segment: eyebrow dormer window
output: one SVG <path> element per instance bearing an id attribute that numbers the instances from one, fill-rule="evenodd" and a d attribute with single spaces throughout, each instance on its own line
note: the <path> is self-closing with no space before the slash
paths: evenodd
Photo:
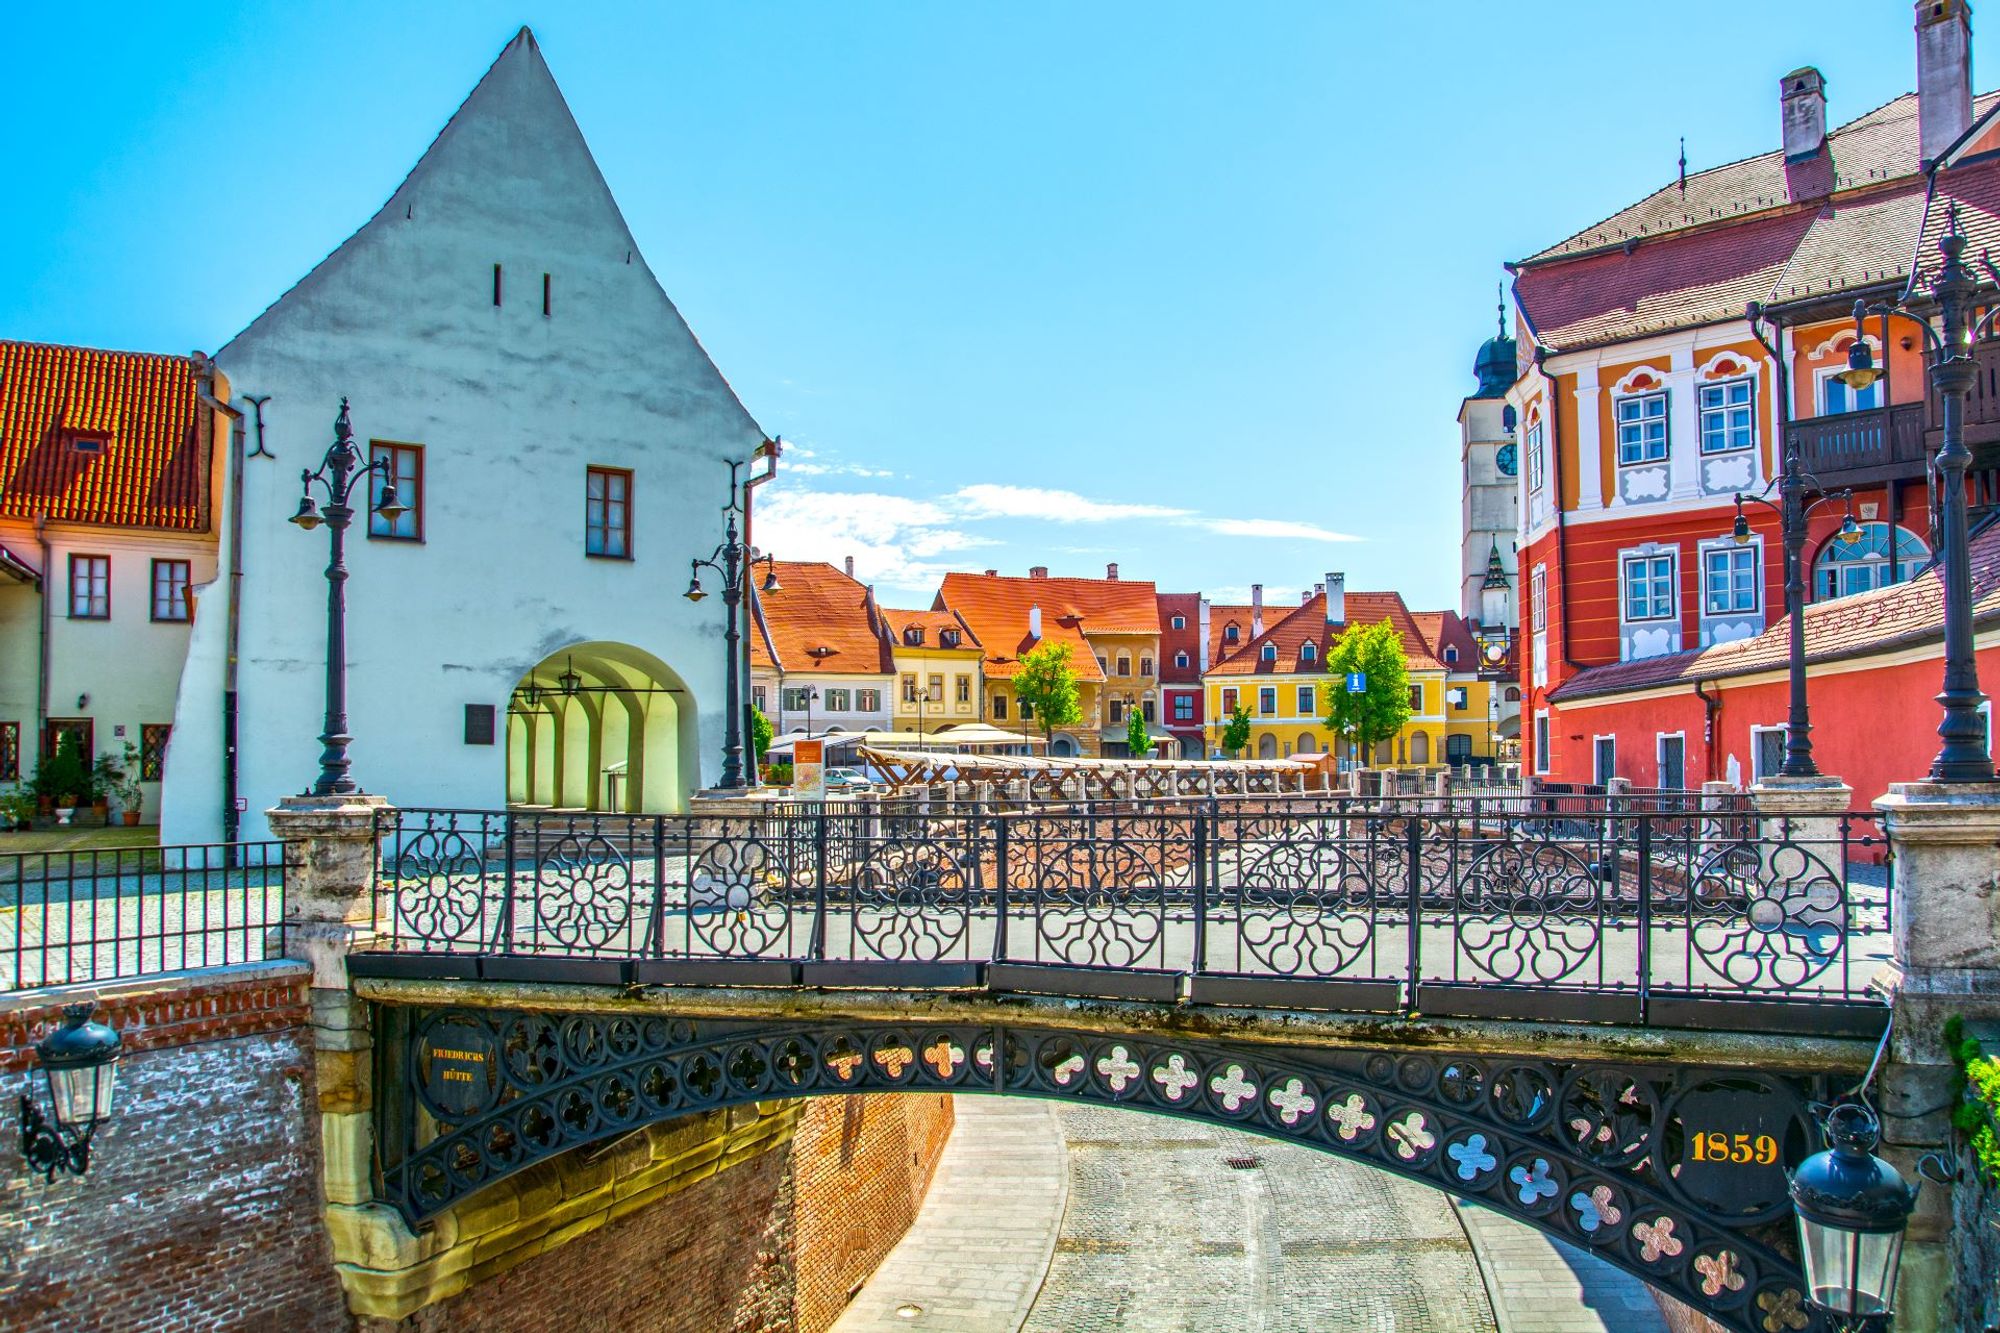
<path id="1" fill-rule="evenodd" d="M 72 434 L 69 440 L 70 448 L 76 453 L 90 455 L 101 455 L 108 446 L 108 438 L 102 435 L 80 434 Z"/>

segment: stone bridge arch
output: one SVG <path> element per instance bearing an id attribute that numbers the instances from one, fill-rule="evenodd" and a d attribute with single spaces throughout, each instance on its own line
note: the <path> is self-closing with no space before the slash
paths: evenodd
<path id="1" fill-rule="evenodd" d="M 720 1019 L 661 1010 L 562 1012 L 474 1007 L 382 1006 L 380 1052 L 394 1088 L 377 1102 L 382 1195 L 414 1227 L 532 1164 L 680 1115 L 794 1098 L 862 1092 L 987 1093 L 1090 1102 L 1205 1121 L 1312 1147 L 1465 1196 L 1596 1255 L 1730 1328 L 1750 1333 L 1799 1333 L 1820 1327 L 1803 1305 L 1785 1192 L 1786 1170 L 1814 1148 L 1807 1105 L 1830 1095 L 1829 1076 L 1589 1060 L 1280 1044 L 1168 1033 L 932 1021 Z"/>

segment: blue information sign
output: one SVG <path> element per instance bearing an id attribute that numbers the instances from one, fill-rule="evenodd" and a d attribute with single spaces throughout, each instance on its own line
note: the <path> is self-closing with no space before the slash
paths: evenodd
<path id="1" fill-rule="evenodd" d="M 1351 672 L 1346 674 L 1346 691 L 1351 694 L 1364 694 L 1367 689 L 1367 677 L 1365 672 Z"/>

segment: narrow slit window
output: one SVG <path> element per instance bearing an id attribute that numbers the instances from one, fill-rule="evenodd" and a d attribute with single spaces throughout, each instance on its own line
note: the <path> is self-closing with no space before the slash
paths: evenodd
<path id="1" fill-rule="evenodd" d="M 550 274 L 544 272 L 542 284 L 542 313 L 546 318 L 552 314 L 552 279 Z"/>
<path id="2" fill-rule="evenodd" d="M 502 279 L 502 265 L 496 262 L 493 266 L 492 297 L 492 302 L 495 307 L 501 306 L 503 290 Z"/>

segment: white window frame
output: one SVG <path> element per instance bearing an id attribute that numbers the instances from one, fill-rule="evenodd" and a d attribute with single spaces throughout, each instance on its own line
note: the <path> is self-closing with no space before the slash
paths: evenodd
<path id="1" fill-rule="evenodd" d="M 1267 641 L 1260 650 L 1260 657 L 1262 661 L 1273 662 L 1277 661 L 1277 650 L 1274 642 Z"/>
<path id="2" fill-rule="evenodd" d="M 1534 771 L 1539 775 L 1547 775 L 1551 770 L 1550 754 L 1552 734 L 1552 726 L 1549 713 L 1545 710 L 1538 710 L 1534 716 Z"/>
<path id="3" fill-rule="evenodd" d="M 1177 615 L 1171 618 L 1171 628 L 1175 630 L 1184 630 L 1186 626 L 1185 616 Z"/>
<path id="4" fill-rule="evenodd" d="M 1277 715 L 1277 691 L 1275 686 L 1266 686 L 1258 688 L 1258 708 L 1257 715 L 1261 717 L 1273 717 Z"/>
<path id="5" fill-rule="evenodd" d="M 1667 461 L 1671 453 L 1668 390 L 1662 388 L 1615 397 L 1613 401 L 1614 434 L 1617 465 L 1622 467 L 1655 465 Z M 1633 439 L 1634 455 L 1628 458 L 1626 431 L 1628 424 L 1636 428 Z M 1627 404 L 1637 405 L 1638 413 L 1629 423 L 1624 413 Z M 1650 437 L 1649 426 L 1656 421 L 1658 425 L 1657 441 Z M 1660 405 L 1657 413 L 1647 412 L 1647 405 L 1655 401 Z"/>
<path id="6" fill-rule="evenodd" d="M 1546 566 L 1539 564 L 1534 566 L 1531 575 L 1531 628 L 1538 633 L 1547 629 L 1547 589 Z"/>
<path id="7" fill-rule="evenodd" d="M 1176 653 L 1175 662 L 1176 669 L 1187 669 L 1190 665 L 1190 657 L 1184 650 Z"/>
<path id="8" fill-rule="evenodd" d="M 1628 624 L 1673 623 L 1679 619 L 1679 605 L 1678 550 L 1648 550 L 1621 552 L 1619 590 L 1621 622 Z M 1638 616 L 1632 615 L 1632 570 L 1635 565 L 1646 565 L 1644 577 L 1651 586 L 1659 577 L 1653 567 L 1658 560 L 1668 562 L 1666 580 L 1668 604 L 1666 612 L 1657 612 L 1657 588 L 1653 588 L 1647 595 L 1647 614 Z"/>
<path id="9" fill-rule="evenodd" d="M 1300 652 L 1301 660 L 1314 663 L 1317 659 L 1317 649 L 1314 643 L 1309 640 L 1302 643 Z"/>
<path id="10" fill-rule="evenodd" d="M 1317 687 L 1309 685 L 1296 686 L 1295 705 L 1298 715 L 1307 717 L 1317 716 Z"/>
<path id="11" fill-rule="evenodd" d="M 1667 787 L 1664 778 L 1664 751 L 1666 743 L 1671 740 L 1680 742 L 1681 752 L 1681 769 L 1682 789 L 1686 788 L 1686 771 L 1687 749 L 1685 731 L 1678 731 L 1670 733 L 1662 732 L 1656 734 L 1656 782 L 1663 788 Z"/>
<path id="12" fill-rule="evenodd" d="M 1617 776 L 1617 733 L 1593 734 L 1591 747 L 1592 761 L 1592 780 L 1594 785 L 1605 786 L 1613 778 Z M 1611 749 L 1610 772 L 1600 772 L 1600 744 L 1609 741 Z"/>
<path id="13" fill-rule="evenodd" d="M 1702 616 L 1710 617 L 1753 616 L 1761 614 L 1763 606 L 1763 553 L 1761 543 L 1754 542 L 1738 545 L 1732 539 L 1703 545 L 1700 549 L 1701 569 L 1700 607 Z M 1711 604 L 1710 559 L 1717 554 L 1728 558 L 1730 588 L 1733 600 L 1735 565 L 1739 556 L 1748 555 L 1751 565 L 1751 605 L 1745 607 L 1729 606 L 1718 609 Z"/>
<path id="14" fill-rule="evenodd" d="M 1784 747 L 1783 742 L 1788 729 L 1783 725 L 1752 725 L 1749 730 L 1750 738 L 1751 778 L 1755 781 L 1779 775 L 1782 770 Z M 1779 767 L 1769 772 L 1759 771 L 1759 761 L 1762 750 L 1761 737 L 1766 734 L 1775 734 L 1780 737 L 1779 756 Z"/>
<path id="15" fill-rule="evenodd" d="M 1697 434 L 1700 452 L 1706 457 L 1752 449 L 1757 442 L 1757 399 L 1755 378 L 1747 375 L 1702 383 L 1697 388 Z M 1712 418 L 1721 418 L 1721 444 L 1711 448 L 1709 427 Z M 1738 429 L 1730 419 L 1739 411 L 1743 417 L 1740 443 L 1729 442 Z M 1740 388 L 1748 395 L 1741 404 L 1729 400 L 1730 392 Z M 1712 405 L 1707 401 L 1710 393 L 1721 394 L 1721 400 Z"/>
<path id="16" fill-rule="evenodd" d="M 1524 449 L 1528 456 L 1527 471 L 1528 488 L 1531 493 L 1539 494 L 1544 488 L 1546 477 L 1546 456 L 1544 423 L 1538 418 L 1531 422 L 1524 433 Z"/>

